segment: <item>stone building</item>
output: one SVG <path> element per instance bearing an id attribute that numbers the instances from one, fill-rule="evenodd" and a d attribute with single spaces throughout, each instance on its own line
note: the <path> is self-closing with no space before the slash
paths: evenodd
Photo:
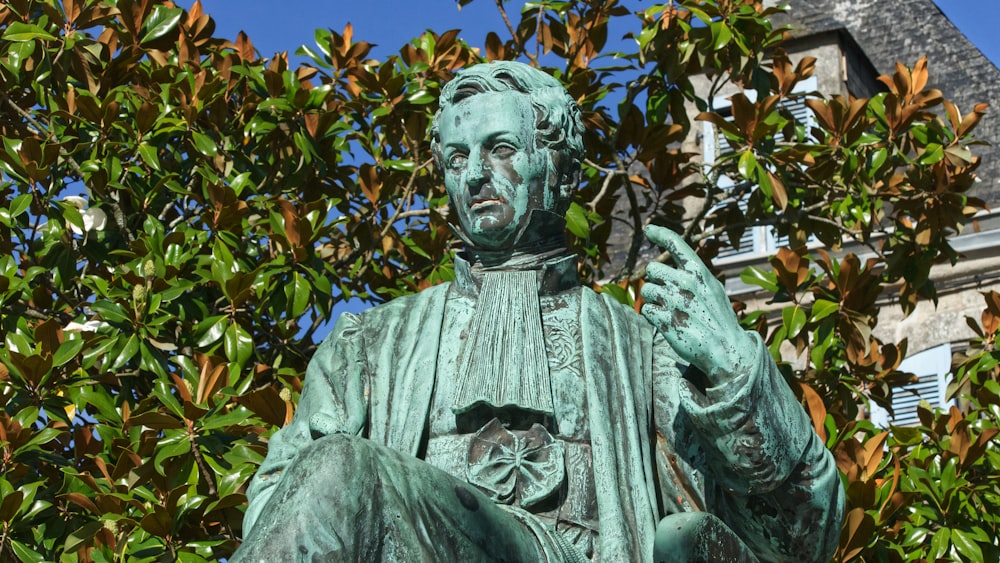
<path id="1" fill-rule="evenodd" d="M 776 23 L 791 26 L 792 39 L 785 47 L 794 61 L 806 55 L 817 57 L 815 86 L 822 92 L 869 97 L 882 87 L 874 80 L 879 74 L 892 74 L 897 60 L 911 67 L 921 56 L 928 56 L 930 77 L 928 87 L 938 88 L 966 114 L 978 102 L 988 102 L 994 110 L 1000 106 L 996 87 L 1000 82 L 1000 70 L 979 51 L 930 0 L 900 0 L 890 3 L 873 0 L 790 0 L 791 11 Z M 920 382 L 907 391 L 895 392 L 896 423 L 915 421 L 914 408 L 921 398 L 940 405 L 952 354 L 963 347 L 972 334 L 965 322 L 966 315 L 978 320 L 984 303 L 980 292 L 992 289 L 1000 292 L 1000 211 L 983 212 L 951 242 L 964 258 L 954 267 L 943 263 L 931 271 L 939 294 L 938 304 L 923 302 L 905 319 L 891 294 L 884 295 L 876 335 L 887 341 L 909 340 L 909 360 L 904 367 L 920 376 Z M 977 171 L 979 179 L 971 194 L 986 201 L 992 210 L 1000 210 L 1000 121 L 990 114 L 977 126 L 976 135 L 991 144 L 974 151 L 984 160 Z M 763 229 L 748 250 L 726 256 L 722 262 L 727 274 L 727 291 L 745 301 L 755 301 L 754 290 L 739 281 L 738 272 L 748 265 L 764 263 L 771 249 Z M 704 134 L 700 151 L 710 159 L 711 138 Z M 847 249 L 863 255 L 865 249 Z"/>

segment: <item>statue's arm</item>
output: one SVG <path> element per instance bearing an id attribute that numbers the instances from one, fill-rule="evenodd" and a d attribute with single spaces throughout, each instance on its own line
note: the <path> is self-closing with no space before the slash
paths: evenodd
<path id="1" fill-rule="evenodd" d="M 330 434 L 343 433 L 358 435 L 363 431 L 367 413 L 365 360 L 361 334 L 362 316 L 346 313 L 341 315 L 332 332 L 319 347 L 309 363 L 299 403 L 292 421 L 273 435 L 269 441 L 267 455 L 247 491 L 249 505 L 244 518 L 244 535 L 248 532 L 267 503 L 274 486 L 278 483 L 285 468 L 294 461 L 299 452 L 313 441 Z"/>
<path id="2" fill-rule="evenodd" d="M 702 452 L 691 462 L 706 475 L 707 508 L 725 521 L 766 561 L 823 561 L 831 555 L 840 531 L 843 497 L 839 476 L 831 456 L 815 434 L 809 420 L 779 372 L 759 336 L 741 329 L 723 287 L 679 236 L 661 227 L 648 227 L 647 238 L 671 252 L 672 265 L 655 263 L 647 265 L 647 282 L 641 290 L 646 303 L 641 311 L 678 360 L 679 379 L 673 380 L 679 398 L 677 423 L 692 432 L 679 432 L 678 439 L 696 441 Z"/>
<path id="3" fill-rule="evenodd" d="M 844 494 L 834 460 L 814 431 L 808 418 L 781 376 L 759 336 L 748 333 L 751 343 L 746 351 L 744 368 L 727 382 L 705 389 L 685 379 L 679 386 L 682 416 L 697 438 L 704 456 L 699 468 L 706 476 L 707 507 L 742 537 L 762 561 L 827 561 L 836 547 L 843 513 Z"/>

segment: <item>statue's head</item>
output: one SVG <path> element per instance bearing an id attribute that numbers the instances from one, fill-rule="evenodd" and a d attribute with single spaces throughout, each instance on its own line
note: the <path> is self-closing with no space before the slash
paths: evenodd
<path id="1" fill-rule="evenodd" d="M 564 216 L 579 182 L 580 164 L 584 157 L 581 114 L 577 105 L 558 81 L 540 70 L 516 62 L 495 62 L 478 65 L 464 70 L 442 90 L 439 109 L 432 124 L 432 148 L 438 167 L 443 171 L 446 188 L 465 237 L 476 247 L 491 250 L 513 249 L 535 211 L 545 211 Z"/>

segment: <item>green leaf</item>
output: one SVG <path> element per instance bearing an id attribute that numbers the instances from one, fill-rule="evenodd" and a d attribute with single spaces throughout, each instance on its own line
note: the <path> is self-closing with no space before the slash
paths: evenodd
<path id="1" fill-rule="evenodd" d="M 817 299 L 812 305 L 811 315 L 809 320 L 812 322 L 816 322 L 825 318 L 839 310 L 839 304 L 825 299 Z"/>
<path id="2" fill-rule="evenodd" d="M 923 164 L 928 165 L 934 164 L 940 161 L 944 158 L 944 148 L 939 144 L 935 143 L 931 143 L 926 146 L 924 151 L 918 160 Z"/>
<path id="3" fill-rule="evenodd" d="M 984 561 L 982 550 L 978 544 L 973 540 L 967 532 L 959 529 L 953 529 L 951 538 L 960 555 L 963 555 L 967 561 Z"/>
<path id="4" fill-rule="evenodd" d="M 923 433 L 919 428 L 913 427 L 891 426 L 892 434 L 893 439 L 900 445 L 909 446 L 919 444 L 923 439 Z"/>
<path id="5" fill-rule="evenodd" d="M 589 234 L 589 224 L 587 220 L 587 214 L 585 209 L 577 203 L 573 202 L 566 214 L 567 229 L 574 235 L 580 238 L 587 238 Z"/>
<path id="6" fill-rule="evenodd" d="M 100 520 L 88 522 L 67 536 L 64 545 L 65 552 L 73 552 L 80 548 L 83 544 L 92 538 L 97 532 L 103 528 L 103 524 Z"/>
<path id="7" fill-rule="evenodd" d="M 171 31 L 180 21 L 185 11 L 181 8 L 171 8 L 161 5 L 155 7 L 152 13 L 144 23 L 143 28 L 140 34 L 140 43 L 146 43 L 161 38 Z"/>
<path id="8" fill-rule="evenodd" d="M 224 348 L 226 357 L 242 366 L 245 365 L 252 355 L 254 350 L 254 343 L 252 338 L 249 333 L 238 324 L 233 323 L 226 329 L 224 343 Z"/>
<path id="9" fill-rule="evenodd" d="M 886 161 L 888 156 L 888 152 L 886 148 L 879 148 L 871 154 L 870 159 L 870 170 L 873 172 L 878 171 Z"/>
<path id="10" fill-rule="evenodd" d="M 56 367 L 60 366 L 66 363 L 76 356 L 84 346 L 84 340 L 80 338 L 73 339 L 64 341 L 59 347 L 53 357 L 53 366 Z"/>
<path id="11" fill-rule="evenodd" d="M 25 212 L 30 206 L 32 199 L 32 194 L 23 194 L 16 197 L 10 202 L 9 209 L 10 217 L 15 218 Z"/>
<path id="12" fill-rule="evenodd" d="M 721 22 L 713 22 L 710 27 L 713 39 L 713 49 L 718 51 L 725 47 L 729 43 L 733 36 L 731 31 L 728 26 Z"/>
<path id="13" fill-rule="evenodd" d="M 127 324 L 132 320 L 123 307 L 111 301 L 102 300 L 94 302 L 91 307 L 101 318 L 101 319 L 110 323 Z"/>
<path id="14" fill-rule="evenodd" d="M 29 440 L 14 451 L 14 455 L 16 458 L 19 453 L 47 443 L 57 438 L 63 431 L 53 428 L 47 427 L 35 433 L 30 440 Z"/>
<path id="15" fill-rule="evenodd" d="M 192 445 L 185 432 L 174 430 L 167 430 L 164 435 L 165 437 L 160 440 L 154 458 L 154 462 L 157 467 L 163 467 L 163 461 L 187 454 L 191 451 Z"/>
<path id="16" fill-rule="evenodd" d="M 120 426 L 122 422 L 121 415 L 115 404 L 115 400 L 110 396 L 105 388 L 98 386 L 84 388 L 76 399 L 77 404 L 85 404 L 89 413 L 100 421 L 108 424 L 112 426 Z"/>
<path id="17" fill-rule="evenodd" d="M 628 306 L 633 306 L 634 302 L 629 292 L 620 286 L 614 283 L 608 283 L 601 286 L 600 291 L 602 293 L 606 293 L 611 296 L 617 301 Z"/>
<path id="18" fill-rule="evenodd" d="M 6 40 L 15 42 L 32 41 L 36 39 L 40 39 L 54 41 L 58 38 L 37 25 L 20 22 L 15 22 L 10 24 L 4 32 L 2 38 Z"/>
<path id="19" fill-rule="evenodd" d="M 195 147 L 199 152 L 206 156 L 211 157 L 215 156 L 218 152 L 218 148 L 215 141 L 209 136 L 197 131 L 192 131 L 192 136 Z"/>
<path id="20" fill-rule="evenodd" d="M 134 334 L 130 334 L 122 349 L 112 365 L 111 369 L 116 370 L 123 366 L 139 352 L 139 342 L 138 337 Z M 119 336 L 118 341 L 120 342 L 124 335 L 124 334 Z"/>
<path id="21" fill-rule="evenodd" d="M 180 403 L 168 383 L 162 380 L 157 380 L 154 386 L 153 395 L 160 399 L 161 403 L 165 406 L 178 418 L 183 418 L 184 411 Z"/>
<path id="22" fill-rule="evenodd" d="M 47 560 L 46 557 L 31 549 L 19 541 L 14 540 L 10 540 L 12 549 L 19 560 L 23 563 L 43 563 Z"/>
<path id="23" fill-rule="evenodd" d="M 419 90 L 411 94 L 406 100 L 412 104 L 421 105 L 430 103 L 435 101 L 436 97 L 428 92 L 424 90 Z"/>
<path id="24" fill-rule="evenodd" d="M 82 213 L 75 207 L 68 203 L 64 203 L 61 205 L 63 213 L 63 218 L 82 232 L 84 229 L 84 223 Z"/>
<path id="25" fill-rule="evenodd" d="M 85 369 L 93 367 L 94 363 L 103 359 L 104 355 L 110 351 L 117 344 L 117 338 L 113 336 L 103 338 L 84 350 L 82 365 Z"/>
<path id="26" fill-rule="evenodd" d="M 331 53 L 330 49 L 332 36 L 330 30 L 326 29 L 314 29 L 314 37 L 316 44 L 327 60 L 331 59 Z"/>
<path id="27" fill-rule="evenodd" d="M 941 528 L 936 531 L 931 541 L 930 551 L 928 552 L 929 560 L 936 560 L 940 558 L 945 557 L 949 550 L 951 535 L 951 530 L 948 528 Z"/>
<path id="28" fill-rule="evenodd" d="M 222 315 L 208 318 L 199 323 L 196 330 L 200 335 L 195 345 L 200 348 L 206 348 L 212 345 L 222 337 L 226 329 L 228 317 Z"/>
<path id="29" fill-rule="evenodd" d="M 311 294 L 310 290 L 310 286 L 306 279 L 296 272 L 293 275 L 292 283 L 285 286 L 285 291 L 288 302 L 291 307 L 288 313 L 293 317 L 298 317 L 302 315 L 308 307 Z"/>
<path id="30" fill-rule="evenodd" d="M 738 169 L 742 177 L 751 181 L 755 181 L 758 165 L 753 151 L 748 150 L 741 155 L 738 162 Z"/>
<path id="31" fill-rule="evenodd" d="M 800 305 L 794 305 L 783 309 L 782 313 L 783 323 L 787 330 L 788 338 L 793 338 L 797 336 L 806 323 L 807 319 L 806 313 Z"/>
<path id="32" fill-rule="evenodd" d="M 38 420 L 40 409 L 36 407 L 26 407 L 16 413 L 12 419 L 22 426 L 20 427 L 26 427 L 34 424 Z"/>
<path id="33" fill-rule="evenodd" d="M 36 44 L 33 40 L 12 45 L 8 52 L 8 65 L 13 74 L 19 76 L 25 62 L 34 52 Z"/>
<path id="34" fill-rule="evenodd" d="M 145 143 L 139 145 L 138 150 L 140 156 L 145 164 L 156 171 L 160 171 L 160 163 L 156 147 Z"/>
<path id="35" fill-rule="evenodd" d="M 740 275 L 740 280 L 749 285 L 756 285 L 770 292 L 775 293 L 779 290 L 779 286 L 777 282 L 777 276 L 771 271 L 766 271 L 755 266 L 749 266 L 742 271 Z"/>

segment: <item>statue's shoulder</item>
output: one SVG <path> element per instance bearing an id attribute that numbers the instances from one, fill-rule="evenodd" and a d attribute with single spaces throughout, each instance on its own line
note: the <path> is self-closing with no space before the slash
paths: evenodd
<path id="1" fill-rule="evenodd" d="M 405 315 L 417 311 L 421 311 L 439 302 L 442 303 L 446 296 L 450 283 L 446 282 L 441 284 L 429 287 L 417 293 L 398 297 L 390 301 L 376 306 L 359 313 L 359 317 L 365 321 L 373 320 L 387 316 L 396 316 Z"/>

